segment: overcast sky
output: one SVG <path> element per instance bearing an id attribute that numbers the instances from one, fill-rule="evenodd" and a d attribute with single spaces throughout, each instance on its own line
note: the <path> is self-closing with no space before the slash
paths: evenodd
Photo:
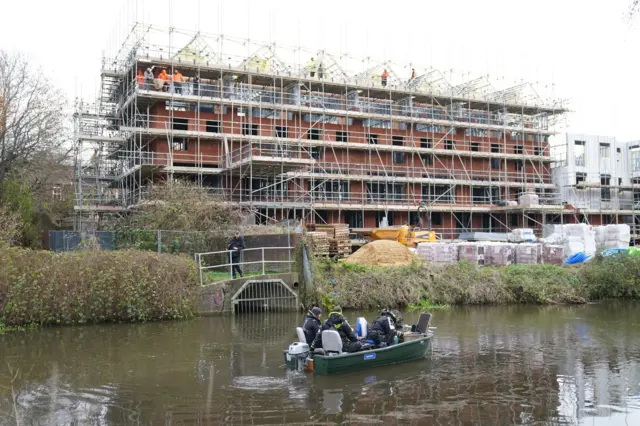
<path id="1" fill-rule="evenodd" d="M 312 50 L 324 50 L 403 63 L 416 63 L 446 70 L 455 69 L 458 76 L 490 73 L 508 82 L 527 80 L 537 82 L 558 97 L 569 98 L 573 112 L 569 115 L 566 128 L 556 130 L 616 136 L 621 139 L 640 139 L 639 88 L 640 15 L 632 25 L 623 19 L 631 0 L 559 0 L 515 1 L 511 0 L 371 1 L 325 1 L 183 0 L 114 0 L 107 2 L 84 0 L 21 0 L 3 2 L 0 29 L 0 48 L 23 52 L 72 98 L 76 96 L 90 97 L 97 91 L 102 52 L 114 46 L 133 22 L 138 21 L 293 45 L 300 44 Z"/>

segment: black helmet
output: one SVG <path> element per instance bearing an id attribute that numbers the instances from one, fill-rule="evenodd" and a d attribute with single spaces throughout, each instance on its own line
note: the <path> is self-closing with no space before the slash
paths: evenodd
<path id="1" fill-rule="evenodd" d="M 397 317 L 394 311 L 389 310 L 385 308 L 385 309 L 382 310 L 380 315 L 383 316 L 387 316 L 391 318 L 394 322 L 395 324 L 397 321 Z"/>

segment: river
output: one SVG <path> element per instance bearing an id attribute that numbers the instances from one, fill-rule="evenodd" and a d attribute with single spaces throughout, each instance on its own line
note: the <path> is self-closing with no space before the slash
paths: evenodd
<path id="1" fill-rule="evenodd" d="M 330 377 L 315 377 L 283 370 L 282 350 L 293 340 L 294 326 L 303 320 L 300 314 L 258 314 L 202 318 L 193 321 L 52 328 L 0 335 L 0 424 L 96 424 L 105 425 L 128 424 L 415 424 L 465 425 L 540 424 L 640 425 L 640 303 L 609 302 L 582 306 L 454 308 L 435 312 L 433 324 L 438 327 L 430 358 L 383 369 Z M 416 319 L 418 315 L 405 313 L 405 323 Z M 356 314 L 346 313 L 352 324 Z"/>

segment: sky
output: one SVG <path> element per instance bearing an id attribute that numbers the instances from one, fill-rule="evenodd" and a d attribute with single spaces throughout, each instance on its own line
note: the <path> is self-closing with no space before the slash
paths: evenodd
<path id="1" fill-rule="evenodd" d="M 639 67 L 640 15 L 632 22 L 624 18 L 631 0 L 538 0 L 534 2 L 506 0 L 341 1 L 325 0 L 321 2 L 232 0 L 113 0 L 107 3 L 91 0 L 22 0 L 3 3 L 0 31 L 0 49 L 23 53 L 72 99 L 79 98 L 91 99 L 97 93 L 102 55 L 120 44 L 131 25 L 136 21 L 289 45 L 300 45 L 310 49 L 388 60 L 403 64 L 417 64 L 449 71 L 459 78 L 489 74 L 508 85 L 531 80 L 543 91 L 568 100 L 571 111 L 564 125 L 555 129 L 564 132 L 610 135 L 622 140 L 640 139 L 640 124 L 636 99 L 640 99 Z"/>

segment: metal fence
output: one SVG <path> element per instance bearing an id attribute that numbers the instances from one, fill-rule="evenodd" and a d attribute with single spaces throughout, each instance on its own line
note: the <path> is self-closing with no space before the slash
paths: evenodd
<path id="1" fill-rule="evenodd" d="M 60 252 L 91 249 L 96 250 L 117 250 L 130 249 L 156 252 L 161 253 L 183 253 L 191 256 L 197 253 L 205 253 L 226 250 L 232 235 L 231 233 L 220 233 L 172 231 L 160 230 L 128 229 L 117 231 L 50 231 L 43 239 L 43 246 L 53 251 Z M 294 234 L 283 233 L 278 234 L 244 235 L 245 247 L 249 249 L 257 247 L 287 247 L 295 245 L 298 237 Z"/>
<path id="2" fill-rule="evenodd" d="M 293 246 L 285 246 L 283 247 L 269 247 L 249 248 L 241 251 L 238 259 L 233 259 L 233 250 L 224 250 L 212 252 L 198 253 L 194 255 L 195 259 L 200 271 L 200 277 L 201 285 L 205 285 L 212 282 L 223 279 L 231 279 L 236 275 L 249 276 L 273 274 L 291 272 L 294 261 Z M 233 272 L 234 266 L 240 270 L 237 274 Z"/>
<path id="3" fill-rule="evenodd" d="M 66 231 L 49 231 L 48 235 L 48 239 L 44 245 L 51 250 L 57 252 L 62 252 L 84 250 L 90 249 L 113 250 L 116 248 L 115 236 L 113 232 L 94 232 Z"/>

